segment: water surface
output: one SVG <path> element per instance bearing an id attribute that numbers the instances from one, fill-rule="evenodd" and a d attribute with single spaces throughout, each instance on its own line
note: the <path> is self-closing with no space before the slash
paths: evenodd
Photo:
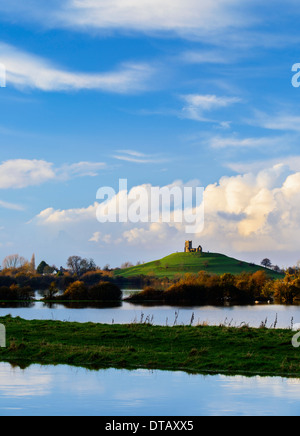
<path id="1" fill-rule="evenodd" d="M 81 323 L 88 322 L 112 324 L 123 324 L 149 321 L 157 325 L 174 325 L 174 323 L 188 325 L 193 321 L 193 325 L 200 324 L 218 325 L 223 324 L 237 326 L 247 323 L 252 327 L 259 327 L 263 321 L 268 327 L 275 326 L 279 328 L 290 328 L 292 324 L 300 323 L 300 305 L 279 305 L 267 304 L 220 306 L 204 305 L 206 306 L 150 305 L 134 304 L 124 301 L 112 305 L 82 304 L 47 304 L 40 301 L 28 304 L 8 304 L 0 303 L 0 317 L 10 314 L 14 317 L 19 316 L 25 319 L 72 321 Z"/>
<path id="2" fill-rule="evenodd" d="M 147 416 L 259 416 L 298 416 L 300 412 L 300 379 L 260 377 L 248 378 L 240 376 L 231 377 L 220 376 L 189 375 L 183 372 L 136 370 L 132 371 L 111 369 L 94 371 L 66 366 L 45 366 L 33 365 L 24 370 L 6 363 L 0 363 L 0 416 L 7 416 Z"/>

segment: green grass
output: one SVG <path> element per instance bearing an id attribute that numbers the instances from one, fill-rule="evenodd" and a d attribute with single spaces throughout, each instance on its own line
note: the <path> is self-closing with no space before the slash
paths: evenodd
<path id="1" fill-rule="evenodd" d="M 8 316 L 0 319 L 0 323 L 5 325 L 7 332 L 7 348 L 0 349 L 0 361 L 13 363 L 25 367 L 31 364 L 65 364 L 95 369 L 114 367 L 130 369 L 143 368 L 166 370 L 179 370 L 192 373 L 226 374 L 284 376 L 300 377 L 300 351 L 292 346 L 291 342 L 294 332 L 289 330 L 241 327 L 181 326 L 165 327 L 146 324 L 111 325 L 87 323 L 83 324 L 54 321 L 29 321 Z"/>
<path id="2" fill-rule="evenodd" d="M 230 273 L 236 275 L 242 273 L 242 272 L 253 273 L 260 270 L 265 270 L 272 278 L 281 278 L 282 275 L 257 265 L 253 265 L 221 254 L 213 253 L 174 253 L 160 260 L 151 262 L 141 265 L 115 271 L 115 276 L 122 276 L 128 278 L 141 275 L 150 276 L 154 276 L 160 278 L 167 277 L 172 280 L 178 274 L 184 275 L 186 273 L 197 273 L 200 271 L 205 271 L 212 274 L 220 275 L 226 273 Z"/>

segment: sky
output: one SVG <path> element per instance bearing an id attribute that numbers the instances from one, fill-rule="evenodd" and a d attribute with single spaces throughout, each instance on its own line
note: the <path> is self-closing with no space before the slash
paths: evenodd
<path id="1" fill-rule="evenodd" d="M 254 0 L 105 0 L 0 0 L 0 250 L 0 262 L 8 255 L 17 253 L 29 259 L 35 253 L 37 263 L 43 260 L 52 265 L 66 266 L 68 256 L 75 255 L 94 259 L 97 265 L 117 267 L 128 260 L 133 263 L 154 260 L 183 249 L 185 240 L 192 239 L 195 246 L 202 245 L 204 251 L 216 252 L 257 263 L 266 257 L 281 267 L 295 265 L 300 259 L 300 106 L 300 89 L 295 86 L 293 65 L 300 63 L 299 4 L 296 0 L 263 2 Z M 120 179 L 127 179 L 129 196 L 136 188 L 204 187 L 204 225 L 193 234 L 188 234 L 182 222 L 99 222 L 96 217 L 99 204 L 97 193 L 101 187 L 113 187 L 118 198 Z"/>

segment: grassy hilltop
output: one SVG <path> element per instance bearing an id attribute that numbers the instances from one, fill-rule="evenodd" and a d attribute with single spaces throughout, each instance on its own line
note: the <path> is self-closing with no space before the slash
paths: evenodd
<path id="1" fill-rule="evenodd" d="M 171 279 L 180 274 L 183 275 L 187 273 L 197 273 L 200 271 L 205 271 L 211 274 L 221 275 L 225 273 L 230 273 L 236 275 L 243 272 L 250 273 L 254 273 L 257 271 L 263 270 L 267 272 L 269 276 L 276 278 L 281 278 L 280 274 L 257 265 L 247 263 L 227 256 L 222 254 L 212 253 L 185 253 L 175 253 L 159 260 L 128 268 L 114 271 L 116 276 L 122 276 L 128 278 L 141 275 L 150 276 L 155 276 L 159 278 L 167 277 Z"/>

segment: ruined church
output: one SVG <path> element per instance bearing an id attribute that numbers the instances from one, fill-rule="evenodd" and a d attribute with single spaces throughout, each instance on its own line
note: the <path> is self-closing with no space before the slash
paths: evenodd
<path id="1" fill-rule="evenodd" d="M 186 241 L 185 243 L 185 247 L 184 252 L 186 253 L 190 253 L 197 252 L 202 253 L 203 251 L 202 247 L 200 246 L 197 247 L 199 248 L 194 248 L 193 249 L 192 244 L 193 246 L 192 241 Z"/>

